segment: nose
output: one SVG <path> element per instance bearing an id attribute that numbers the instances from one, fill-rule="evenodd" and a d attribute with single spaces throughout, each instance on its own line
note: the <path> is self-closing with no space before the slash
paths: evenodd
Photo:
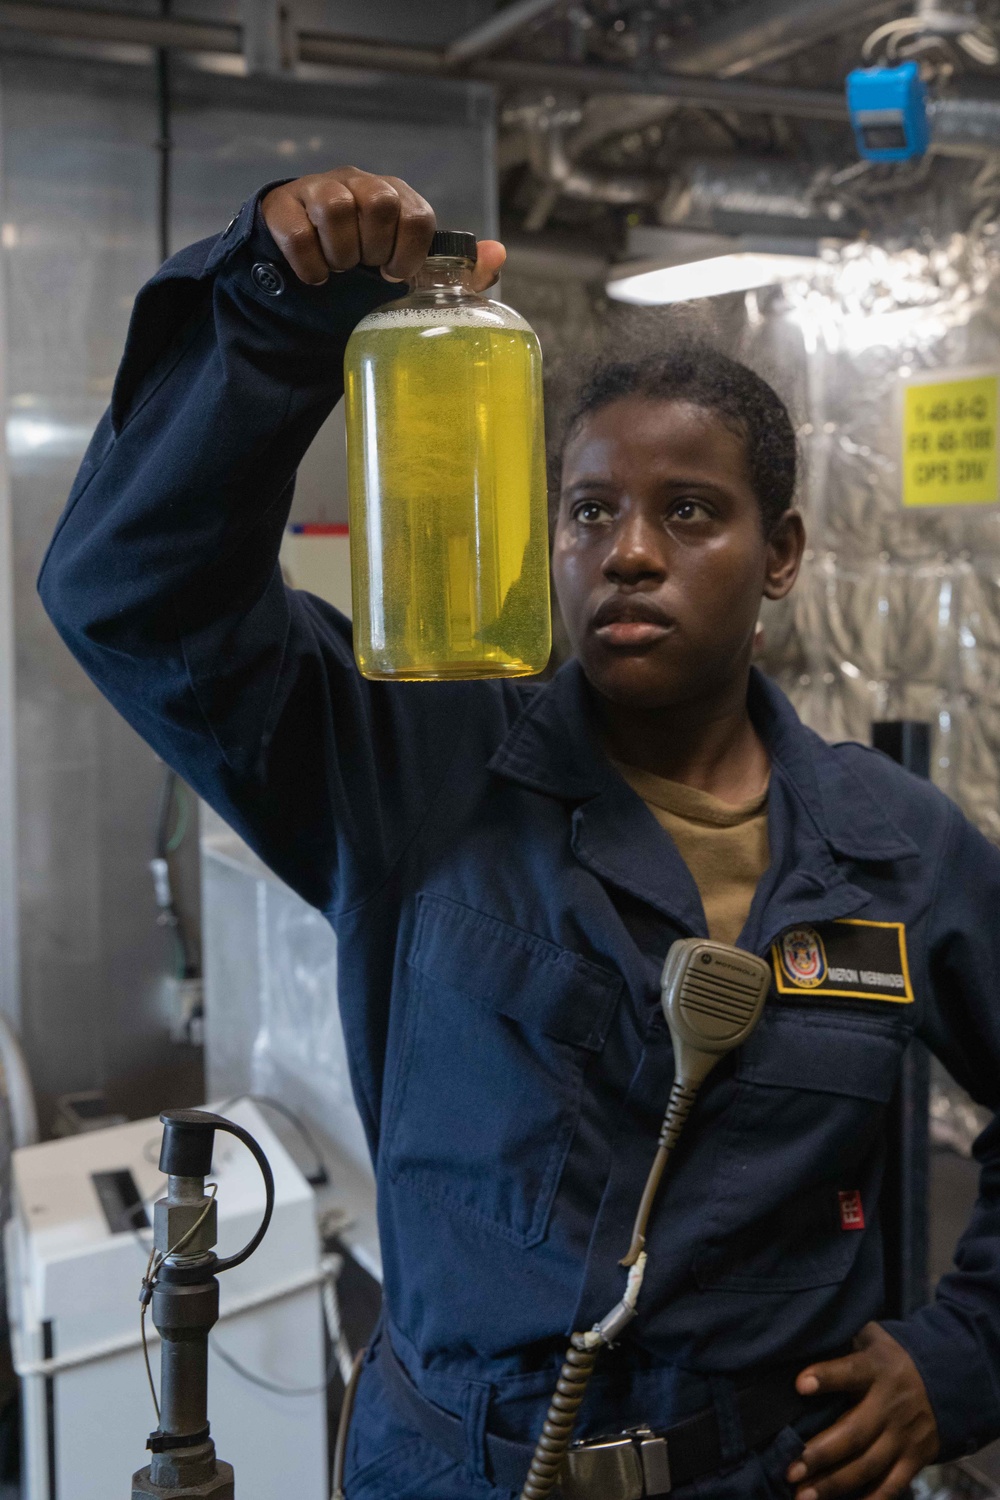
<path id="1" fill-rule="evenodd" d="M 666 575 L 666 564 L 661 545 L 662 537 L 657 528 L 650 525 L 640 511 L 636 509 L 621 516 L 611 533 L 608 550 L 602 564 L 602 573 L 607 580 L 620 586 L 634 586 L 649 581 L 660 582 Z"/>

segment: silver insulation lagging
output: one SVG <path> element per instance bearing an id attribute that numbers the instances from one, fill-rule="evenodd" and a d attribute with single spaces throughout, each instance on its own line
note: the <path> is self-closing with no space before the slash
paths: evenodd
<path id="1" fill-rule="evenodd" d="M 628 1251 L 620 1263 L 629 1269 L 624 1295 L 611 1311 L 588 1331 L 573 1333 L 521 1495 L 521 1500 L 546 1500 L 555 1490 L 600 1348 L 616 1340 L 635 1316 L 647 1260 L 646 1235 L 656 1197 L 674 1147 L 689 1116 L 701 1086 L 721 1057 L 743 1044 L 759 1020 L 770 985 L 770 969 L 764 960 L 731 946 L 698 937 L 677 941 L 670 950 L 661 978 L 661 1002 L 673 1042 L 675 1074 L 657 1148 L 640 1203 Z"/>
<path id="2" fill-rule="evenodd" d="M 804 463 L 799 499 L 810 541 L 803 574 L 788 601 L 764 607 L 763 667 L 788 694 L 803 720 L 826 739 L 870 742 L 873 719 L 916 719 L 933 725 L 931 777 L 994 842 L 1000 842 L 1000 513 L 995 505 L 904 508 L 901 502 L 901 386 L 918 378 L 948 380 L 1000 366 L 1000 237 L 995 232 L 1000 177 L 977 177 L 983 212 L 995 215 L 980 234 L 952 232 L 960 207 L 956 199 L 932 206 L 920 198 L 897 232 L 912 243 L 895 249 L 873 244 L 849 246 L 811 275 L 775 294 L 752 294 L 738 355 L 775 383 L 794 408 Z"/>

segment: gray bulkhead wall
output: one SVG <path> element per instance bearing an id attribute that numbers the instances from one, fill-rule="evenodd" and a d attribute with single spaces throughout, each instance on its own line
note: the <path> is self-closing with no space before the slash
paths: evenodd
<path id="1" fill-rule="evenodd" d="M 156 131 L 151 89 L 143 73 L 4 53 L 0 59 L 0 165 L 2 176 L 7 444 L 10 487 L 15 668 L 16 791 L 21 963 L 21 1027 L 45 1122 L 53 1094 L 106 1085 L 121 1104 L 139 1107 L 143 1095 L 173 1084 L 176 1070 L 161 1009 L 161 978 L 174 963 L 169 937 L 157 924 L 148 865 L 161 771 L 153 756 L 97 694 L 57 637 L 35 594 L 35 577 L 87 441 L 108 399 L 134 292 L 156 266 L 155 173 L 151 144 Z"/>
<path id="2" fill-rule="evenodd" d="M 162 769 L 146 746 L 102 699 L 63 647 L 36 598 L 35 577 L 90 434 L 108 400 L 135 292 L 156 267 L 156 109 L 151 69 L 15 52 L 0 54 L 0 176 L 6 325 L 4 349 L 11 526 L 12 607 L 16 637 L 16 793 L 22 1029 L 45 1120 L 55 1094 L 104 1086 L 115 1105 L 135 1114 L 199 1095 L 200 1056 L 171 1042 L 163 978 L 174 970 L 171 936 L 158 925 L 149 870 Z M 345 75 L 341 83 L 276 84 L 200 73 L 174 67 L 173 246 L 222 230 L 245 196 L 264 182 L 347 163 L 404 176 L 435 202 L 442 223 L 487 233 L 496 229 L 493 100 L 483 87 Z M 295 513 L 305 519 L 344 519 L 343 445 L 333 420 L 305 466 Z M 258 1037 L 257 994 L 232 993 L 226 1019 Z"/>
<path id="3" fill-rule="evenodd" d="M 777 294 L 748 298 L 742 353 L 759 368 L 779 371 L 798 418 L 804 469 L 800 497 L 811 541 L 802 578 L 788 602 L 767 612 L 765 662 L 810 724 L 828 739 L 870 740 L 872 720 L 910 718 L 932 724 L 932 778 L 994 842 L 1000 844 L 1000 507 L 994 504 L 904 509 L 901 502 L 902 398 L 907 381 L 1000 371 L 1000 260 L 994 222 L 981 233 L 956 233 L 941 210 L 930 207 L 922 242 L 888 251 L 876 245 L 853 245 L 818 274 Z"/>

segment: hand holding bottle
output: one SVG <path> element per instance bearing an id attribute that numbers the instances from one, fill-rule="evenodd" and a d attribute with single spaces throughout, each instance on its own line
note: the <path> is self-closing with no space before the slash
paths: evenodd
<path id="1" fill-rule="evenodd" d="M 261 210 L 269 231 L 297 278 L 315 287 L 357 266 L 377 267 L 388 282 L 409 282 L 409 296 L 390 296 L 357 324 L 345 351 L 344 371 L 355 658 L 366 678 L 412 681 L 517 677 L 541 671 L 551 645 L 541 367 L 538 340 L 520 314 L 480 295 L 495 282 L 506 257 L 503 245 L 456 229 L 437 232 L 434 209 L 403 180 L 344 167 L 292 181 L 265 194 Z"/>
<path id="2" fill-rule="evenodd" d="M 331 272 L 344 272 L 359 264 L 379 267 L 387 281 L 409 280 L 424 263 L 435 228 L 435 212 L 425 199 L 399 177 L 375 175 L 350 166 L 299 178 L 267 193 L 261 208 L 270 233 L 300 281 L 312 285 L 324 284 Z M 478 243 L 478 258 L 471 280 L 473 289 L 481 292 L 496 282 L 507 253 L 498 241 L 484 240 Z"/>

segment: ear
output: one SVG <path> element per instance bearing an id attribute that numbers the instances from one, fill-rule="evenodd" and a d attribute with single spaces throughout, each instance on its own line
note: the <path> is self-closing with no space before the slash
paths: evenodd
<path id="1" fill-rule="evenodd" d="M 792 507 L 784 513 L 775 526 L 767 544 L 764 597 L 773 600 L 784 599 L 792 588 L 799 573 L 806 541 L 806 534 L 801 513 Z"/>

